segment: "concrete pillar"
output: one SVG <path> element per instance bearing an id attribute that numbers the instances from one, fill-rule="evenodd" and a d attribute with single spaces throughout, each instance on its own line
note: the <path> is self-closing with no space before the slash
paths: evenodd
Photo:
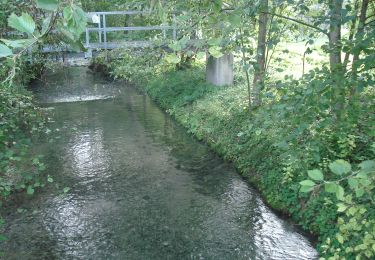
<path id="1" fill-rule="evenodd" d="M 88 48 L 84 55 L 85 55 L 85 58 L 88 59 L 92 58 L 93 57 L 92 54 L 92 49 L 90 48 Z"/>
<path id="2" fill-rule="evenodd" d="M 209 55 L 207 56 L 206 67 L 206 79 L 208 82 L 213 84 L 217 86 L 232 85 L 233 83 L 234 76 L 233 65 L 233 54 L 226 54 L 219 58 L 215 58 Z"/>

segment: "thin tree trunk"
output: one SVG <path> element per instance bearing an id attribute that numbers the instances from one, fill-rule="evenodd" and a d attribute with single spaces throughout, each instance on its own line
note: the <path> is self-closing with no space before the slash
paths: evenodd
<path id="1" fill-rule="evenodd" d="M 259 18 L 259 25 L 258 38 L 256 62 L 254 77 L 253 82 L 254 89 L 253 91 L 254 97 L 252 105 L 253 105 L 253 108 L 259 107 L 261 104 L 261 98 L 260 94 L 264 84 L 265 68 L 266 41 L 267 30 L 268 16 L 268 0 L 261 0 L 261 7 Z"/>
<path id="2" fill-rule="evenodd" d="M 304 76 L 305 72 L 305 65 L 306 51 L 303 53 L 302 64 L 302 78 Z"/>
<path id="3" fill-rule="evenodd" d="M 250 110 L 252 105 L 251 102 L 251 89 L 250 78 L 248 68 L 246 68 L 246 58 L 245 47 L 243 39 L 243 32 L 241 28 L 240 27 L 240 31 L 241 39 L 240 37 L 241 47 L 242 57 L 243 65 L 245 70 L 246 82 L 247 82 L 248 98 L 249 112 Z"/>
<path id="4" fill-rule="evenodd" d="M 362 2 L 361 11 L 360 15 L 358 28 L 356 36 L 356 40 L 357 42 L 361 42 L 363 38 L 365 22 L 366 22 L 366 15 L 369 3 L 369 0 L 363 0 Z M 353 56 L 353 62 L 352 66 L 353 74 L 356 74 L 357 72 L 358 67 L 356 63 L 358 61 L 360 53 L 360 50 L 355 50 Z"/>
<path id="5" fill-rule="evenodd" d="M 359 6 L 359 0 L 356 0 L 355 3 L 354 11 L 355 13 L 355 17 L 352 22 L 350 29 L 350 33 L 348 38 L 349 42 L 353 40 L 355 33 L 355 31 L 357 23 L 358 18 L 357 18 Z M 344 68 L 346 68 L 349 62 L 349 57 L 351 52 L 350 50 L 345 53 L 345 55 L 343 65 Z"/>
<path id="6" fill-rule="evenodd" d="M 329 39 L 330 55 L 329 53 L 330 59 L 330 64 L 331 72 L 335 72 L 340 69 L 341 69 L 342 64 L 341 57 L 341 12 L 343 1 L 344 0 L 330 0 L 330 5 L 331 11 L 330 22 Z"/>
<path id="7" fill-rule="evenodd" d="M 355 39 L 356 43 L 360 43 L 363 39 L 364 34 L 364 30 L 366 19 L 366 15 L 369 3 L 369 0 L 363 0 L 362 3 L 361 10 L 358 27 Z M 354 83 L 357 79 L 358 69 L 358 64 L 359 56 L 361 51 L 360 49 L 358 50 L 354 50 L 353 54 L 352 69 L 352 75 L 353 81 Z M 356 84 L 352 84 L 350 91 L 349 102 L 353 104 L 355 99 L 357 88 Z"/>
<path id="8" fill-rule="evenodd" d="M 332 101 L 332 108 L 334 113 L 334 117 L 336 121 L 340 121 L 342 114 L 345 100 L 344 96 L 344 91 L 342 79 L 343 79 L 344 73 L 342 66 L 341 53 L 341 23 L 342 25 L 341 11 L 343 3 L 343 0 L 330 0 L 330 14 L 329 43 L 329 49 L 330 68 L 333 82 Z"/>

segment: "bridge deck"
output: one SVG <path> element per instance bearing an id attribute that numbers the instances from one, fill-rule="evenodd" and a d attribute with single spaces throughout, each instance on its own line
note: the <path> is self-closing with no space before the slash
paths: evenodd
<path id="1" fill-rule="evenodd" d="M 107 26 L 106 17 L 110 15 L 134 15 L 139 14 L 146 15 L 150 15 L 150 12 L 136 11 L 111 11 L 107 12 L 91 12 L 87 13 L 88 18 L 92 20 L 93 24 L 97 24 L 97 27 L 90 27 L 86 28 L 86 31 L 84 47 L 88 50 L 87 54 L 89 55 L 94 50 L 104 49 L 109 50 L 119 48 L 145 48 L 155 46 L 155 41 L 150 40 L 130 41 L 108 41 L 107 33 L 114 32 L 139 31 L 161 31 L 165 39 L 167 39 L 167 31 L 172 31 L 172 36 L 174 40 L 177 39 L 177 29 L 175 23 L 175 13 L 172 13 L 172 25 L 165 24 L 161 25 L 143 26 L 112 27 Z M 44 53 L 63 52 L 70 52 L 74 51 L 68 46 L 62 45 L 57 46 L 51 45 L 45 45 L 42 50 Z M 90 35 L 93 33 L 97 34 L 98 38 L 97 42 L 90 42 Z"/>
<path id="2" fill-rule="evenodd" d="M 87 49 L 105 49 L 110 50 L 118 48 L 145 48 L 155 46 L 155 42 L 151 41 L 113 41 L 115 42 L 99 43 L 90 43 L 83 46 Z M 73 50 L 67 45 L 61 45 L 57 46 L 49 45 L 45 45 L 43 48 L 42 52 L 44 53 L 63 52 L 73 52 Z"/>

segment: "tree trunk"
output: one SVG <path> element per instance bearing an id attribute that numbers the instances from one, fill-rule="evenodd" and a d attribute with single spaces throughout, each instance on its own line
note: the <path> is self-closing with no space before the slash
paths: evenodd
<path id="1" fill-rule="evenodd" d="M 252 104 L 254 108 L 261 106 L 261 98 L 260 94 L 264 84 L 265 68 L 266 41 L 267 30 L 268 16 L 268 0 L 262 0 L 261 2 L 259 20 L 258 42 L 257 47 L 257 52 L 255 70 L 253 82 L 254 92 L 253 90 L 254 95 Z"/>
<path id="2" fill-rule="evenodd" d="M 367 9 L 368 9 L 369 0 L 363 0 L 362 3 L 360 16 L 359 21 L 358 29 L 356 35 L 356 42 L 359 43 L 362 41 L 364 32 L 364 25 L 365 27 Z M 358 67 L 357 64 L 356 64 L 359 58 L 360 52 L 360 50 L 355 50 L 353 54 L 353 62 L 352 66 L 353 74 L 356 74 L 357 72 Z"/>
<path id="3" fill-rule="evenodd" d="M 343 0 L 330 0 L 330 9 L 331 13 L 330 18 L 329 43 L 330 53 L 330 66 L 331 72 L 335 72 L 341 69 L 342 64 L 341 57 L 341 11 L 343 3 Z"/>
<path id="4" fill-rule="evenodd" d="M 349 43 L 350 42 L 354 39 L 355 31 L 357 23 L 358 17 L 357 18 L 359 6 L 359 0 L 357 0 L 355 1 L 354 12 L 355 17 L 352 21 L 352 23 L 350 29 L 350 33 L 348 39 Z M 350 50 L 345 53 L 345 57 L 343 63 L 343 67 L 346 68 L 349 62 L 349 57 L 351 53 L 351 51 Z"/>
<path id="5" fill-rule="evenodd" d="M 331 77 L 333 81 L 333 86 L 331 100 L 331 107 L 333 112 L 334 120 L 340 122 L 343 114 L 343 110 L 345 101 L 345 89 L 343 81 L 344 73 L 343 66 L 341 58 L 341 28 L 342 22 L 341 11 L 343 3 L 343 0 L 330 0 L 329 6 L 330 8 L 330 17 L 329 40 L 329 55 L 330 63 Z"/>
<path id="6" fill-rule="evenodd" d="M 363 0 L 362 3 L 361 10 L 358 27 L 355 39 L 356 44 L 355 45 L 359 43 L 363 40 L 365 23 L 366 21 L 366 15 L 369 3 L 369 0 Z M 359 48 L 360 49 L 356 49 L 353 51 L 352 72 L 352 76 L 353 82 L 357 82 L 358 66 L 358 62 L 361 49 Z M 357 90 L 357 84 L 352 84 L 350 91 L 349 102 L 352 104 L 356 103 L 355 102 L 355 98 Z"/>

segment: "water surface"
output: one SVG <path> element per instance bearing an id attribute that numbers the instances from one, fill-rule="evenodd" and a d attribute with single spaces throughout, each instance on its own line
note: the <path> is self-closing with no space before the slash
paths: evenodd
<path id="1" fill-rule="evenodd" d="M 48 171 L 59 184 L 59 188 L 48 188 L 17 206 L 25 212 L 10 213 L 7 217 L 6 234 L 10 240 L 5 243 L 6 259 L 268 259 L 316 259 L 317 255 L 309 240 L 302 235 L 291 223 L 281 219 L 265 206 L 258 194 L 236 172 L 231 165 L 224 162 L 209 150 L 206 145 L 198 142 L 178 126 L 147 97 L 122 83 L 109 81 L 85 68 L 77 67 L 62 69 L 54 73 L 50 72 L 35 88 L 38 99 L 48 107 L 52 108 L 53 129 L 58 129 L 56 142 L 52 145 L 42 145 L 40 149 L 47 152 Z M 60 191 L 66 186 L 72 189 L 66 194 Z"/>

